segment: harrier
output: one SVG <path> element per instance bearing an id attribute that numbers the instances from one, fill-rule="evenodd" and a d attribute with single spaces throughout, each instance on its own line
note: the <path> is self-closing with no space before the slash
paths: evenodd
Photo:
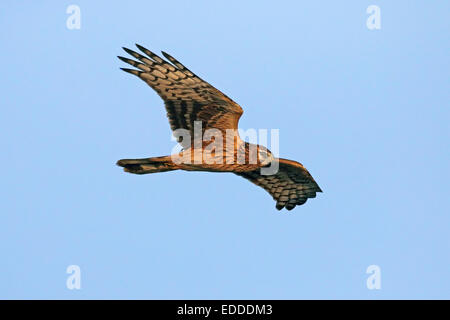
<path id="1" fill-rule="evenodd" d="M 164 102 L 171 128 L 183 148 L 180 152 L 167 156 L 138 159 L 122 159 L 117 162 L 127 173 L 144 174 L 177 170 L 219 172 L 230 172 L 242 177 L 263 188 L 273 196 L 278 210 L 285 208 L 291 211 L 295 206 L 304 204 L 308 198 L 314 198 L 321 189 L 303 165 L 295 161 L 274 157 L 268 149 L 262 146 L 243 141 L 238 135 L 238 122 L 243 112 L 240 106 L 220 91 L 197 76 L 169 54 L 161 52 L 168 61 L 139 45 L 135 45 L 143 54 L 124 48 L 126 52 L 137 60 L 134 60 L 119 56 L 118 58 L 137 69 L 120 68 L 138 77 L 155 90 Z M 203 137 L 209 130 L 215 132 L 209 141 Z M 269 174 L 263 170 L 273 166 L 277 169 Z M 232 148 L 223 146 L 225 142 L 232 141 Z M 217 148 L 212 148 L 213 143 Z"/>

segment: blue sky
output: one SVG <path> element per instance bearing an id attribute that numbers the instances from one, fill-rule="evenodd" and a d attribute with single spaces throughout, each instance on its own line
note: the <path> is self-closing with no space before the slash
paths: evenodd
<path id="1" fill-rule="evenodd" d="M 0 136 L 2 174 L 0 210 L 0 298 L 54 299 L 167 299 L 337 299 L 450 298 L 449 131 L 449 1 L 294 1 L 290 2 L 132 1 L 121 3 L 78 1 L 3 1 L 0 5 L 1 56 L 2 60 Z M 119 70 L 124 64 L 115 57 L 123 54 L 121 46 L 133 47 L 136 41 L 154 51 L 166 50 L 241 105 L 245 111 L 240 123 L 241 128 L 280 129 L 280 156 L 304 163 L 325 193 L 290 212 L 276 211 L 273 199 L 263 190 L 232 174 L 173 172 L 142 176 L 128 175 L 115 165 L 117 159 L 167 155 L 174 145 L 162 101 L 145 83 Z M 66 28 L 67 7 L 73 3 L 81 8 L 81 30 L 70 30 Z M 81 290 L 68 290 L 66 284 L 68 265 L 78 265 L 81 270 Z M 367 30 L 367 6 L 378 5 L 381 10 L 381 30 Z M 381 290 L 368 290 L 366 268 L 376 264 L 381 270 Z"/>

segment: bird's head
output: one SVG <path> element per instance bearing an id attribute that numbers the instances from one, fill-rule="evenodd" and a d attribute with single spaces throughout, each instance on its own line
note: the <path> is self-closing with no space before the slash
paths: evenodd
<path id="1" fill-rule="evenodd" d="M 275 159 L 273 155 L 270 150 L 263 146 L 251 143 L 245 142 L 242 149 L 237 152 L 244 152 L 242 155 L 245 153 L 245 162 L 251 164 L 257 164 L 264 167 L 268 165 Z"/>
<path id="2" fill-rule="evenodd" d="M 265 166 L 271 163 L 274 159 L 274 157 L 270 150 L 263 146 L 258 145 L 258 161 L 262 164 L 260 165 Z"/>

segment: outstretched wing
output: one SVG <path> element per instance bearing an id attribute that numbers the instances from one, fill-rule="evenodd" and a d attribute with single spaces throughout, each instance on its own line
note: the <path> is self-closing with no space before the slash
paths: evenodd
<path id="1" fill-rule="evenodd" d="M 167 53 L 161 52 L 171 63 L 166 61 L 146 48 L 136 44 L 139 50 L 143 52 L 147 57 L 127 48 L 122 48 L 128 53 L 139 61 L 134 60 L 119 56 L 121 60 L 135 67 L 140 70 L 121 68 L 123 70 L 137 76 L 153 88 L 164 101 L 170 125 L 172 130 L 183 129 L 189 130 L 191 137 L 191 141 L 179 141 L 185 149 L 192 145 L 194 137 L 194 121 L 202 121 L 202 135 L 205 130 L 213 128 L 218 129 L 225 133 L 226 129 L 237 129 L 239 119 L 243 112 L 240 106 L 221 92 L 197 76 L 178 61 Z"/>
<path id="2" fill-rule="evenodd" d="M 313 198 L 316 196 L 316 192 L 323 192 L 303 165 L 295 161 L 284 159 L 278 159 L 279 163 L 279 171 L 273 175 L 261 175 L 259 169 L 253 171 L 234 173 L 247 179 L 253 183 L 263 188 L 273 196 L 273 198 L 276 202 L 276 208 L 280 210 L 285 207 L 289 210 L 292 210 L 295 206 L 304 204 L 308 198 Z"/>

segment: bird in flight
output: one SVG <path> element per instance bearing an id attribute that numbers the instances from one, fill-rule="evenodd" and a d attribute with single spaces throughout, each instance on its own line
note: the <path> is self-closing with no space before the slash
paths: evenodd
<path id="1" fill-rule="evenodd" d="M 321 189 L 303 165 L 295 161 L 274 157 L 268 149 L 262 146 L 243 141 L 238 135 L 238 123 L 243 111 L 239 105 L 220 91 L 196 75 L 169 54 L 162 52 L 167 61 L 143 47 L 135 44 L 142 54 L 126 48 L 122 48 L 136 60 L 130 59 L 120 56 L 118 58 L 136 68 L 134 69 L 120 68 L 123 70 L 138 77 L 149 85 L 163 99 L 172 131 L 182 147 L 181 151 L 168 156 L 134 159 L 123 159 L 116 162 L 127 172 L 135 174 L 145 174 L 177 170 L 219 172 L 230 172 L 242 177 L 265 189 L 274 199 L 278 210 L 285 208 L 289 210 L 305 203 L 308 198 L 314 198 Z"/>

